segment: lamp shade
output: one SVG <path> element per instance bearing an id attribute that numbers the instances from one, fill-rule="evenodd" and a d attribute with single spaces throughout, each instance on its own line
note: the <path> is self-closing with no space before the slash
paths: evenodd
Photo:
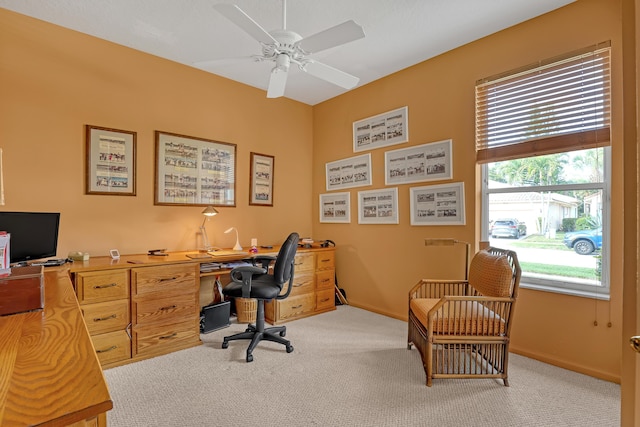
<path id="1" fill-rule="evenodd" d="M 207 206 L 202 212 L 203 215 L 208 216 L 213 216 L 217 214 L 219 212 L 212 206 Z"/>

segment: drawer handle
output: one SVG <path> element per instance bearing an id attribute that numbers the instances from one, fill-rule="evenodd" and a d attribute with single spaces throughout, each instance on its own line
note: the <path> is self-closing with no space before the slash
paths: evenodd
<path id="1" fill-rule="evenodd" d="M 96 353 L 101 354 L 99 353 L 104 353 L 117 349 L 118 347 L 114 345 L 115 346 L 108 347 L 110 348 L 100 350 L 96 350 Z"/>
<path id="2" fill-rule="evenodd" d="M 330 281 L 330 279 L 325 279 L 321 280 L 322 283 L 326 283 Z"/>
<path id="3" fill-rule="evenodd" d="M 101 289 L 113 287 L 115 287 L 118 285 L 115 283 L 109 283 L 111 284 L 102 285 L 98 285 L 94 286 L 94 289 Z"/>
<path id="4" fill-rule="evenodd" d="M 300 262 L 296 263 L 294 261 L 294 265 L 297 266 L 304 264 L 304 262 Z"/>
<path id="5" fill-rule="evenodd" d="M 332 259 L 322 259 L 319 261 L 324 262 L 328 262 Z"/>
<path id="6" fill-rule="evenodd" d="M 170 339 L 175 337 L 177 336 L 177 332 L 175 332 L 169 335 L 159 337 L 160 340 Z"/>
<path id="7" fill-rule="evenodd" d="M 172 277 L 170 278 L 161 278 L 160 277 L 159 282 L 172 281 L 177 279 L 177 277 Z"/>
<path id="8" fill-rule="evenodd" d="M 96 322 L 105 321 L 107 320 L 116 318 L 117 316 L 116 314 L 112 314 L 112 315 L 106 317 L 98 318 L 94 318 L 93 321 Z"/>
<path id="9" fill-rule="evenodd" d="M 160 309 L 161 311 L 165 311 L 177 308 L 177 305 L 172 305 L 170 306 L 161 307 Z"/>
<path id="10" fill-rule="evenodd" d="M 299 305 L 290 307 L 293 309 L 298 309 L 303 307 L 303 305 L 301 304 Z"/>
<path id="11" fill-rule="evenodd" d="M 321 302 L 326 302 L 330 300 L 330 298 L 324 298 L 326 299 L 322 299 Z"/>
<path id="12" fill-rule="evenodd" d="M 300 287 L 304 285 L 304 283 L 294 283 L 294 285 L 292 286 L 296 287 Z"/>

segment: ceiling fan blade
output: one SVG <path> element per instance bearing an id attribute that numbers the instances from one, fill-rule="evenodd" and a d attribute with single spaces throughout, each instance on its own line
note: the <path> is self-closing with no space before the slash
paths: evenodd
<path id="1" fill-rule="evenodd" d="M 199 68 L 206 68 L 218 66 L 224 66 L 233 65 L 244 62 L 251 61 L 255 62 L 257 60 L 251 56 L 243 56 L 241 57 L 234 57 L 199 61 L 192 63 L 193 66 Z"/>
<path id="2" fill-rule="evenodd" d="M 278 42 L 265 30 L 239 7 L 235 5 L 219 3 L 213 6 L 216 10 L 247 33 L 252 37 L 262 43 L 267 44 L 278 44 Z"/>
<path id="3" fill-rule="evenodd" d="M 300 40 L 297 44 L 301 49 L 308 53 L 314 53 L 359 39 L 365 37 L 364 29 L 352 20 L 350 20 Z"/>
<path id="4" fill-rule="evenodd" d="M 359 81 L 359 78 L 317 61 L 309 60 L 302 69 L 308 73 L 314 76 L 346 89 L 351 89 L 357 85 Z"/>
<path id="5" fill-rule="evenodd" d="M 284 94 L 288 73 L 288 71 L 275 67 L 271 72 L 269 84 L 267 94 L 267 98 L 275 98 L 282 97 Z"/>

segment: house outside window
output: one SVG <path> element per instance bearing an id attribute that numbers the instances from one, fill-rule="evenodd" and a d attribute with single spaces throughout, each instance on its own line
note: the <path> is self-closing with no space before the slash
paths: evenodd
<path id="1" fill-rule="evenodd" d="M 610 43 L 602 44 L 478 81 L 476 87 L 476 142 L 477 160 L 482 170 L 482 238 L 493 246 L 515 250 L 523 269 L 522 286 L 543 290 L 604 299 L 609 296 L 609 249 L 610 115 Z"/>

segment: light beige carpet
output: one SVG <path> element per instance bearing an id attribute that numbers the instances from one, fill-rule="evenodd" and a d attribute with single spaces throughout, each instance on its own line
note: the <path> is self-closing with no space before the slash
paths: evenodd
<path id="1" fill-rule="evenodd" d="M 282 346 L 264 341 L 255 349 L 253 363 L 245 363 L 246 340 L 231 342 L 228 349 L 221 349 L 222 337 L 243 330 L 246 326 L 239 324 L 201 336 L 205 345 L 105 371 L 115 408 L 107 414 L 110 427 L 161 426 L 429 426 L 619 426 L 620 386 L 515 355 L 510 356 L 509 387 L 494 379 L 454 380 L 436 379 L 432 388 L 425 387 L 425 376 L 417 350 L 406 350 L 407 326 L 404 322 L 348 306 L 339 306 L 336 311 L 287 323 L 287 336 L 296 350 L 288 355 Z"/>

